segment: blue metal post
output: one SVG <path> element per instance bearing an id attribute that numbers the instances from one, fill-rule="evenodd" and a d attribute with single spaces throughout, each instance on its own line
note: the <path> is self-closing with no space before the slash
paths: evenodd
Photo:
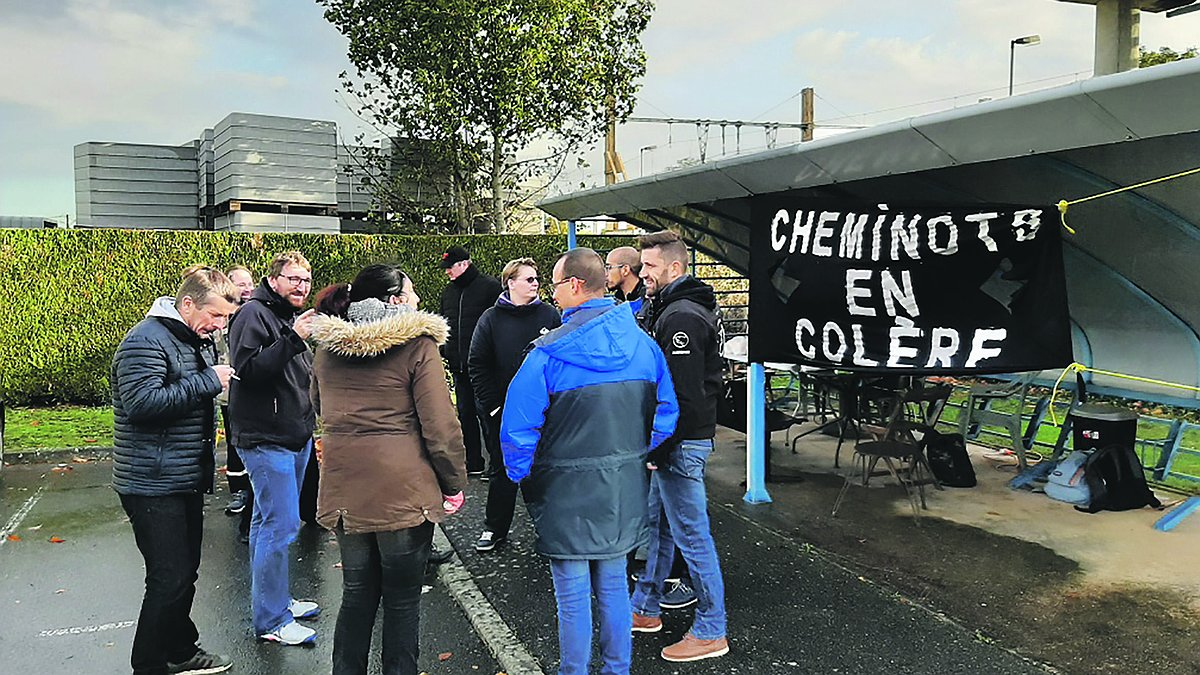
<path id="1" fill-rule="evenodd" d="M 568 239 L 568 250 L 573 249 L 577 247 L 576 238 L 576 222 L 573 220 L 568 220 L 568 229 L 567 233 Z"/>
<path id="2" fill-rule="evenodd" d="M 765 393 L 765 370 L 762 363 L 749 363 L 747 387 L 746 476 L 747 491 L 743 500 L 749 503 L 768 503 L 772 501 L 765 487 L 766 454 Z"/>

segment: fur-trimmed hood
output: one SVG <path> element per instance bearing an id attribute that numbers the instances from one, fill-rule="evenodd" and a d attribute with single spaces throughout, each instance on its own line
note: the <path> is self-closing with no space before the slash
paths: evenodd
<path id="1" fill-rule="evenodd" d="M 343 357 L 374 357 L 419 337 L 431 336 L 439 346 L 447 341 L 450 329 L 446 320 L 438 315 L 422 311 L 409 311 L 395 314 L 378 320 L 360 323 L 355 323 L 333 316 L 319 315 L 313 320 L 311 338 L 318 347 Z"/>

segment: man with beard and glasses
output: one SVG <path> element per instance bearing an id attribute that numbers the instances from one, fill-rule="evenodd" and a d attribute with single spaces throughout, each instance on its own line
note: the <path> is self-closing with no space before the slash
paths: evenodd
<path id="1" fill-rule="evenodd" d="M 682 640 L 661 650 L 661 657 L 671 662 L 685 662 L 721 656 L 728 652 L 723 578 L 709 523 L 704 477 L 705 464 L 713 448 L 718 400 L 722 385 L 722 368 L 716 298 L 712 288 L 688 274 L 689 255 L 685 244 L 674 232 L 664 231 L 641 237 L 641 277 L 646 285 L 647 304 L 643 309 L 645 325 L 665 353 L 681 411 L 675 433 L 652 453 L 647 461 L 653 468 L 649 496 L 650 543 L 645 573 L 639 577 L 632 600 L 634 632 L 657 632 L 663 627 L 660 616 L 665 587 L 676 545 L 687 564 L 697 601 L 694 622 Z"/>
<path id="2" fill-rule="evenodd" d="M 309 395 L 313 356 L 306 343 L 315 313 L 312 309 L 301 313 L 312 288 L 311 264 L 298 250 L 276 255 L 266 277 L 239 311 L 229 331 L 230 360 L 238 374 L 230 390 L 230 425 L 233 442 L 248 471 L 255 496 L 250 530 L 251 596 L 254 629 L 258 638 L 291 646 L 314 642 L 317 633 L 295 620 L 314 617 L 320 612 L 317 603 L 294 600 L 289 591 L 288 549 L 301 527 L 299 501 L 313 449 L 314 411 Z"/>

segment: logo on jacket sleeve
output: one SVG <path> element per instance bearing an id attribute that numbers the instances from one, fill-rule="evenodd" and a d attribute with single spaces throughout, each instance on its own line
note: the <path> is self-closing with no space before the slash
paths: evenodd
<path id="1" fill-rule="evenodd" d="M 690 342 L 689 336 L 684 332 L 681 331 L 674 334 L 671 338 L 672 346 L 676 349 L 683 349 L 687 348 Z"/>

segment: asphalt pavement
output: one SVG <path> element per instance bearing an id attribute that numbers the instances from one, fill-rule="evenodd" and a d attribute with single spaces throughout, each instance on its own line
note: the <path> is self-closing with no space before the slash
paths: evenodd
<path id="1" fill-rule="evenodd" d="M 748 506 L 729 493 L 711 500 L 710 512 L 725 576 L 731 650 L 725 658 L 675 665 L 659 659 L 658 650 L 680 638 L 689 626 L 693 608 L 666 611 L 662 633 L 635 635 L 634 673 L 1046 673 L 1047 668 L 1021 658 L 853 571 L 756 517 L 771 506 Z M 0 554 L 0 673 L 127 673 L 130 643 L 142 593 L 143 569 L 130 527 L 109 483 L 111 464 L 104 461 L 58 467 L 50 465 L 8 466 L 0 473 L 0 521 L 4 526 Z M 548 564 L 534 553 L 531 526 L 520 502 L 513 535 L 492 554 L 476 553 L 472 547 L 481 529 L 487 484 L 472 480 L 465 512 L 449 520 L 444 530 L 459 557 L 437 577 L 430 576 L 422 608 L 421 669 L 431 674 L 490 673 L 553 673 L 558 670 L 555 610 Z M 295 596 L 318 601 L 326 610 L 312 625 L 320 632 L 315 648 L 286 647 L 255 641 L 249 619 L 246 548 L 236 542 L 236 522 L 220 511 L 228 497 L 223 489 L 207 499 L 204 552 L 193 614 L 205 648 L 233 656 L 236 673 L 328 673 L 332 633 L 340 591 L 337 545 L 329 533 L 307 525 L 293 550 L 292 585 Z"/>
<path id="2" fill-rule="evenodd" d="M 110 484 L 111 463 L 106 461 L 87 464 L 7 466 L 0 473 L 0 521 L 5 527 L 0 543 L 0 674 L 65 675 L 128 673 L 131 642 L 143 592 L 144 570 L 128 521 Z M 296 597 L 318 601 L 325 611 L 310 624 L 319 634 L 314 647 L 290 647 L 256 641 L 250 620 L 247 548 L 236 541 L 236 520 L 222 514 L 229 495 L 223 490 L 207 498 L 203 555 L 192 616 L 206 649 L 233 657 L 234 674 L 329 673 L 341 578 L 336 540 L 322 529 L 306 525 L 292 550 L 291 585 Z M 422 606 L 420 669 L 431 674 L 474 675 L 499 673 L 498 664 L 446 588 L 431 575 Z M 376 649 L 373 672 L 380 668 Z M 379 644 L 377 620 L 375 646 Z"/>

